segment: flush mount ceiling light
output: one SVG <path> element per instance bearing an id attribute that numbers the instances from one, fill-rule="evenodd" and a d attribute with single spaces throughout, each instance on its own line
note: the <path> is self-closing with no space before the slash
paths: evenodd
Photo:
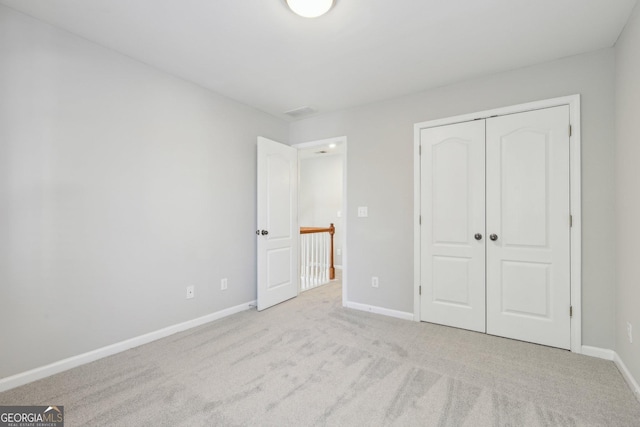
<path id="1" fill-rule="evenodd" d="M 333 5 L 334 0 L 286 0 L 289 7 L 293 12 L 303 17 L 309 18 L 313 18 L 318 17 L 324 14 L 330 10 Z"/>

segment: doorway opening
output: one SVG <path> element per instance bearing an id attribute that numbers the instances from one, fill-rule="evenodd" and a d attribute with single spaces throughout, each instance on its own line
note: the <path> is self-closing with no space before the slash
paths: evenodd
<path id="1" fill-rule="evenodd" d="M 346 265 L 346 231 L 347 193 L 346 189 L 347 137 L 337 137 L 293 145 L 298 151 L 298 223 L 302 230 L 318 229 L 319 233 L 309 233 L 301 234 L 299 249 L 301 263 L 300 292 L 334 281 L 342 281 L 342 300 L 343 306 L 347 300 Z M 329 270 L 328 264 L 332 261 L 322 254 L 331 252 L 329 248 L 322 245 L 330 245 L 330 233 L 333 238 L 333 263 L 335 274 L 331 280 L 324 272 Z M 317 253 L 320 253 L 320 261 L 307 261 Z M 316 276 L 318 263 L 327 266 Z"/>

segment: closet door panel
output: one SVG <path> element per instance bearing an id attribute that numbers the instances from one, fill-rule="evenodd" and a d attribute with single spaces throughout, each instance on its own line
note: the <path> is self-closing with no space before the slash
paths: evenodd
<path id="1" fill-rule="evenodd" d="M 484 275 L 485 266 L 484 215 L 484 188 L 485 184 L 484 157 L 484 121 L 477 121 L 421 130 L 421 195 L 423 219 L 421 230 L 421 239 L 423 247 L 421 265 L 422 271 L 421 320 L 478 331 L 485 332 L 485 298 Z M 483 236 L 478 240 L 474 237 L 478 233 Z"/>
<path id="2" fill-rule="evenodd" d="M 487 333 L 566 349 L 570 348 L 570 300 L 569 157 L 569 106 L 562 106 L 487 119 L 487 191 L 486 196 L 487 234 L 495 238 L 487 241 Z"/>

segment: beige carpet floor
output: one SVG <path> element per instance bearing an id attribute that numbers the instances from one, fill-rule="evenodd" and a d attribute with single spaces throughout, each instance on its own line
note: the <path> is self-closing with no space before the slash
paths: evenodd
<path id="1" fill-rule="evenodd" d="M 413 322 L 342 308 L 339 282 L 334 282 L 262 312 L 246 311 L 0 394 L 0 405 L 65 405 L 66 426 L 499 426 L 640 426 L 640 405 L 612 362 L 536 345 L 430 324 Z"/>

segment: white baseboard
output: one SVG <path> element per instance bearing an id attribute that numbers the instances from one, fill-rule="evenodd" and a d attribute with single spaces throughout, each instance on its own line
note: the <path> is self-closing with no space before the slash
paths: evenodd
<path id="1" fill-rule="evenodd" d="M 0 379 L 0 392 L 6 391 L 19 386 L 89 363 L 127 350 L 175 334 L 249 309 L 256 305 L 256 301 L 251 301 L 182 323 L 174 325 L 149 333 L 107 346 L 85 353 L 61 360 L 56 362 L 5 378 Z"/>
<path id="2" fill-rule="evenodd" d="M 636 399 L 640 402 L 640 386 L 636 380 L 632 375 L 618 354 L 614 352 L 614 358 L 613 360 L 616 365 L 624 378 L 635 395 Z"/>
<path id="3" fill-rule="evenodd" d="M 345 307 L 362 311 L 365 311 L 377 314 L 413 321 L 414 319 L 414 314 L 412 313 L 393 310 L 385 308 L 352 302 L 346 301 Z"/>
<path id="4" fill-rule="evenodd" d="M 634 394 L 637 400 L 640 402 L 640 385 L 632 375 L 621 358 L 615 351 L 607 349 L 597 348 L 598 347 L 582 346 L 582 354 L 612 361 L 613 361 Z"/>
<path id="5" fill-rule="evenodd" d="M 583 344 L 581 353 L 585 355 L 602 359 L 613 361 L 614 359 L 615 351 L 607 349 L 597 348 L 599 347 L 584 346 Z"/>

